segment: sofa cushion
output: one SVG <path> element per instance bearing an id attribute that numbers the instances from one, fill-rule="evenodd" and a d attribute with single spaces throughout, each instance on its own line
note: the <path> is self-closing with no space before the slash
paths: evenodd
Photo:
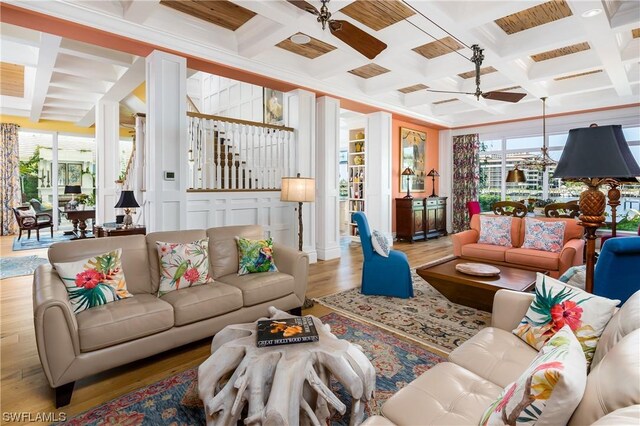
<path id="1" fill-rule="evenodd" d="M 481 330 L 462 345 L 449 354 L 448 360 L 503 388 L 513 382 L 522 374 L 537 355 L 537 351 L 510 332 L 493 327 L 489 327 Z"/>
<path id="2" fill-rule="evenodd" d="M 122 264 L 122 269 L 127 280 L 127 290 L 133 294 L 157 292 L 157 288 L 152 291 L 151 279 L 148 254 L 144 235 L 138 235 L 124 236 L 101 238 L 81 239 L 72 241 L 56 243 L 51 246 L 48 251 L 48 257 L 51 264 L 81 260 L 85 258 L 118 249 L 122 250 L 121 260 Z M 154 251 L 155 260 L 157 266 L 157 255 Z"/>
<path id="3" fill-rule="evenodd" d="M 594 422 L 592 426 L 637 426 L 640 418 L 640 404 L 636 404 L 623 408 L 621 408 L 610 413 Z M 385 425 L 385 423 L 371 423 L 372 426 L 377 425 Z"/>
<path id="4" fill-rule="evenodd" d="M 565 229 L 564 233 L 563 244 L 572 239 L 579 239 L 583 237 L 584 233 L 584 228 L 578 224 L 578 220 L 571 218 L 558 218 L 536 217 L 535 220 L 546 222 L 554 222 L 561 221 L 565 222 Z M 519 224 L 520 228 L 519 232 L 521 233 L 523 240 L 525 236 L 525 231 L 526 225 L 524 220 L 521 220 Z"/>
<path id="5" fill-rule="evenodd" d="M 236 236 L 244 238 L 257 240 L 264 238 L 264 232 L 262 227 L 258 225 L 246 225 L 242 226 L 233 226 L 210 228 L 205 233 L 209 238 L 209 256 L 212 267 L 212 272 L 214 279 L 234 273 L 238 273 L 238 252 L 236 240 Z"/>
<path id="6" fill-rule="evenodd" d="M 462 246 L 462 257 L 468 257 L 484 259 L 488 261 L 494 261 L 505 262 L 505 253 L 512 248 L 507 247 L 485 244 L 473 243 Z"/>
<path id="7" fill-rule="evenodd" d="M 436 365 L 424 373 L 399 391 L 383 404 L 382 411 L 383 415 L 391 421 L 399 425 L 466 425 L 477 424 L 486 408 L 501 393 L 502 388 L 453 363 L 445 362 Z"/>
<path id="8" fill-rule="evenodd" d="M 512 217 L 502 216 L 492 216 L 480 215 L 480 231 L 478 243 L 508 247 L 512 247 L 511 237 Z"/>
<path id="9" fill-rule="evenodd" d="M 276 272 L 278 271 L 273 258 L 273 242 L 271 238 L 255 240 L 248 239 L 240 237 L 236 237 L 239 263 L 238 268 L 238 275 L 244 275 L 252 273 L 271 272 Z"/>
<path id="10" fill-rule="evenodd" d="M 156 243 L 160 270 L 160 279 L 158 296 L 161 296 L 169 292 L 213 282 L 210 272 L 210 266 L 208 248 L 208 237 L 203 239 L 183 244 L 157 241 Z"/>
<path id="11" fill-rule="evenodd" d="M 512 217 L 511 226 L 511 245 L 514 247 L 520 247 L 523 241 L 524 235 L 524 229 L 522 226 L 523 222 L 522 218 Z M 473 215 L 470 220 L 470 228 L 477 231 L 479 236 L 481 229 L 480 218 L 484 216 L 489 217 L 503 217 L 498 215 L 488 214 L 482 214 L 480 215 Z"/>
<path id="12" fill-rule="evenodd" d="M 78 325 L 78 330 L 81 352 L 88 352 L 148 336 L 171 328 L 174 324 L 173 307 L 169 304 L 159 299 L 154 295 L 140 294 L 133 297 L 80 312 L 76 317 Z"/>
<path id="13" fill-rule="evenodd" d="M 485 411 L 479 424 L 497 426 L 521 424 L 554 425 L 563 425 L 568 422 L 573 412 L 580 402 L 587 382 L 586 363 L 581 346 L 570 328 L 567 324 L 547 341 L 533 361 L 514 383 L 507 385 L 501 394 Z"/>
<path id="14" fill-rule="evenodd" d="M 566 221 L 561 221 L 547 222 L 530 218 L 525 218 L 525 234 L 523 243 L 521 247 L 555 253 L 561 253 L 564 243 L 564 236 L 566 225 Z"/>
<path id="15" fill-rule="evenodd" d="M 180 231 L 169 231 L 153 232 L 146 235 L 146 247 L 148 254 L 148 267 L 150 272 L 152 293 L 157 294 L 159 290 L 160 278 L 160 268 L 157 247 L 157 243 L 158 241 L 183 244 L 206 238 L 206 232 L 203 230 L 184 230 Z"/>
<path id="16" fill-rule="evenodd" d="M 236 287 L 242 291 L 243 303 L 245 307 L 255 305 L 277 299 L 288 295 L 294 293 L 294 280 L 293 276 L 279 272 L 266 272 L 244 275 L 240 276 L 235 273 L 220 277 L 218 281 Z"/>
<path id="17" fill-rule="evenodd" d="M 633 331 L 640 328 L 640 290 L 632 295 L 613 316 L 606 326 L 598 342 L 592 363 L 592 368 L 597 364 L 616 343 Z"/>
<path id="18" fill-rule="evenodd" d="M 554 253 L 545 251 L 521 248 L 509 249 L 505 254 L 505 261 L 509 263 L 537 268 L 541 270 L 552 271 L 559 271 L 559 263 L 560 257 L 559 253 Z"/>
<path id="19" fill-rule="evenodd" d="M 170 292 L 161 297 L 161 300 L 165 301 L 173 306 L 175 321 L 175 326 L 181 326 L 227 313 L 242 308 L 243 304 L 242 292 L 236 287 L 217 282 L 215 283 L 202 285 L 178 290 Z"/>

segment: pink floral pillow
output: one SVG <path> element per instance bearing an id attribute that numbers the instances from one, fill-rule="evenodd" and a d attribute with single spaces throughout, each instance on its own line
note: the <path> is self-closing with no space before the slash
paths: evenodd
<path id="1" fill-rule="evenodd" d="M 525 239 L 522 248 L 532 249 L 556 253 L 561 253 L 563 246 L 565 229 L 566 225 L 565 221 L 543 221 L 529 218 L 525 218 Z"/>
<path id="2" fill-rule="evenodd" d="M 512 217 L 504 216 L 484 216 L 480 215 L 480 234 L 478 243 L 494 245 L 508 247 L 512 247 L 511 234 Z"/>

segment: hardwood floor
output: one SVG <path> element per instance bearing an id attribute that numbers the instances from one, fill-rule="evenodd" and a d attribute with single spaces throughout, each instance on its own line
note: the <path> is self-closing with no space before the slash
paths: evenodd
<path id="1" fill-rule="evenodd" d="M 53 394 L 42 371 L 37 352 L 33 327 L 32 284 L 31 275 L 0 280 L 0 377 L 1 383 L 0 402 L 1 412 L 56 413 L 53 403 Z M 81 380 L 76 383 L 71 404 L 57 411 L 72 416 L 131 391 L 153 383 L 174 374 L 199 365 L 209 355 L 210 339 L 206 339 Z M 310 265 L 308 297 L 318 297 L 360 286 L 362 254 L 359 244 L 345 242 L 342 247 L 342 258 Z M 406 252 L 412 268 L 453 253 L 450 238 L 445 237 L 427 242 L 405 243 L 396 243 L 393 248 Z M 13 237 L 0 237 L 0 256 L 23 256 L 35 254 L 46 258 L 46 249 L 13 252 L 11 248 Z M 312 308 L 303 313 L 321 316 L 331 311 L 317 304 Z M 7 422 L 3 415 L 2 424 Z"/>

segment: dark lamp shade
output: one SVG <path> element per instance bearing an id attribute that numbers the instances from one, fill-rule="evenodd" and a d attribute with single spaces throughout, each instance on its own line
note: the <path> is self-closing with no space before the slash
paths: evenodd
<path id="1" fill-rule="evenodd" d="M 507 176 L 505 180 L 508 183 L 525 183 L 526 181 L 526 177 L 525 173 L 516 166 L 513 170 L 509 170 Z"/>
<path id="2" fill-rule="evenodd" d="M 135 199 L 133 191 L 129 190 L 123 190 L 121 193 L 120 198 L 114 207 L 117 208 L 136 208 L 140 206 Z"/>
<path id="3" fill-rule="evenodd" d="M 66 185 L 64 191 L 65 194 L 81 194 L 81 186 L 77 185 Z"/>
<path id="4" fill-rule="evenodd" d="M 434 169 L 432 169 L 427 175 L 427 176 L 432 177 L 438 177 L 440 176 L 438 172 Z"/>
<path id="5" fill-rule="evenodd" d="M 634 158 L 626 141 L 620 125 L 603 126 L 573 129 L 569 131 L 567 142 L 553 174 L 554 178 L 576 179 L 587 178 L 628 178 L 640 176 L 640 168 Z"/>
<path id="6" fill-rule="evenodd" d="M 409 167 L 407 167 L 402 173 L 401 175 L 406 176 L 416 175 L 415 174 L 415 172 Z"/>

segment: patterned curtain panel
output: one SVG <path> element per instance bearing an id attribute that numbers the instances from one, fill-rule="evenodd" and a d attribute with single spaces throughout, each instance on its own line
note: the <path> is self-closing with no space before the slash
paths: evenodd
<path id="1" fill-rule="evenodd" d="M 20 205 L 21 201 L 21 196 L 19 180 L 19 167 L 18 130 L 19 126 L 15 124 L 1 123 L 0 128 L 1 139 L 0 152 L 0 235 L 5 235 L 14 234 L 17 230 L 17 224 L 13 213 L 12 208 Z"/>
<path id="2" fill-rule="evenodd" d="M 479 175 L 479 134 L 470 134 L 453 137 L 453 179 L 452 202 L 452 227 L 454 233 L 460 232 L 469 229 L 469 220 L 467 212 L 466 202 L 478 199 Z"/>

